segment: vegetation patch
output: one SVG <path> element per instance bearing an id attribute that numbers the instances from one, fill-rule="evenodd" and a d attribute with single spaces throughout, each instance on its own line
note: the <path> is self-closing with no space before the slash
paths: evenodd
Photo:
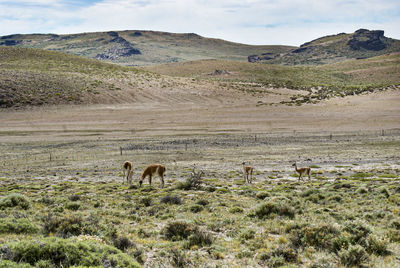
<path id="1" fill-rule="evenodd" d="M 265 202 L 257 207 L 250 216 L 254 216 L 260 219 L 264 219 L 269 218 L 269 217 L 278 215 L 279 216 L 283 216 L 291 218 L 294 218 L 296 213 L 294 208 L 287 204 L 283 203 Z"/>
<path id="2" fill-rule="evenodd" d="M 21 233 L 30 234 L 37 233 L 39 230 L 38 226 L 37 226 L 28 219 L 24 218 L 12 218 L 14 219 L 6 218 L 0 218 L 0 233 L 10 233 L 23 234 Z"/>
<path id="3" fill-rule="evenodd" d="M 30 203 L 28 199 L 24 196 L 20 194 L 16 193 L 12 193 L 12 194 L 7 195 L 0 199 L 0 209 L 3 209 L 11 207 L 17 207 L 25 210 L 29 209 L 30 205 Z"/>
<path id="4" fill-rule="evenodd" d="M 8 253 L 3 257 L 3 259 L 24 264 L 39 265 L 44 263 L 51 264 L 51 266 L 61 266 L 65 267 L 74 266 L 105 266 L 110 264 L 114 267 L 141 267 L 132 257 L 111 246 L 96 243 L 92 241 L 78 241 L 71 239 L 65 239 L 52 237 L 38 240 L 26 240 L 18 242 L 11 242 L 7 243 L 3 246 L 3 250 L 7 250 Z"/>

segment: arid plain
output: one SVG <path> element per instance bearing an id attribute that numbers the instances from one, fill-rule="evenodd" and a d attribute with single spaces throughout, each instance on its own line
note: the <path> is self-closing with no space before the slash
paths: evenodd
<path id="1" fill-rule="evenodd" d="M 204 88 L 172 97 L 158 89 L 149 89 L 144 94 L 148 97 L 131 103 L 43 107 L 0 111 L 1 186 L 3 201 L 11 194 L 21 194 L 30 204 L 28 209 L 7 208 L 4 221 L 22 225 L 18 217 L 29 219 L 32 226 L 18 234 L 6 230 L 0 241 L 14 252 L 17 244 L 35 237 L 45 243 L 55 243 L 59 248 L 66 243 L 111 244 L 144 267 L 223 267 L 242 266 L 256 267 L 288 265 L 292 267 L 328 267 L 356 265 L 391 267 L 399 265 L 400 252 L 398 231 L 400 192 L 399 186 L 400 166 L 400 95 L 398 89 L 325 100 L 315 104 L 290 106 L 279 103 L 293 96 L 294 91 L 287 89 L 266 89 L 262 95 L 232 90 L 209 90 Z M 158 178 L 153 179 L 153 186 L 138 187 L 138 179 L 145 166 L 154 162 L 166 165 L 166 188 L 160 190 Z M 292 166 L 294 162 L 312 167 L 312 181 L 298 181 Z M 121 165 L 127 159 L 134 163 L 133 187 L 123 183 Z M 193 169 L 205 171 L 201 188 L 184 188 Z M 255 168 L 254 184 L 246 185 L 242 177 L 241 164 L 244 160 Z M 104 255 L 101 260 L 82 264 L 124 263 L 121 259 Z M 64 265 L 83 263 L 59 257 Z M 45 240 L 53 235 L 64 238 L 60 240 Z M 359 232 L 364 232 L 362 240 L 355 240 Z M 135 267 L 127 259 L 123 265 Z M 35 258 L 27 263 L 36 264 Z"/>

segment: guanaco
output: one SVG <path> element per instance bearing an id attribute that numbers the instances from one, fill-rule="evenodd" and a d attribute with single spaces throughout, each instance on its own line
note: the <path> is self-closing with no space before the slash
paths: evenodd
<path id="1" fill-rule="evenodd" d="M 305 174 L 307 174 L 309 179 L 311 179 L 310 172 L 311 174 L 311 169 L 310 167 L 298 168 L 297 169 L 297 165 L 295 162 L 292 166 L 296 167 L 295 168 L 295 170 L 299 175 L 299 180 L 302 179 L 302 175 Z"/>
<path id="2" fill-rule="evenodd" d="M 128 161 L 125 161 L 122 166 L 123 172 L 123 184 L 125 181 L 125 175 L 126 177 L 127 183 L 131 184 L 133 173 L 133 166 L 132 162 Z"/>
<path id="3" fill-rule="evenodd" d="M 243 174 L 245 182 L 250 183 L 252 183 L 252 179 L 253 171 L 254 170 L 253 167 L 244 165 L 247 163 L 244 162 L 242 163 L 243 167 Z"/>
<path id="4" fill-rule="evenodd" d="M 164 174 L 166 170 L 165 166 L 158 164 L 155 164 L 148 166 L 143 172 L 141 176 L 139 182 L 141 188 L 144 179 L 148 176 L 149 176 L 149 183 L 151 187 L 151 185 L 153 175 L 157 174 L 160 177 L 161 181 L 161 188 L 164 188 Z"/>

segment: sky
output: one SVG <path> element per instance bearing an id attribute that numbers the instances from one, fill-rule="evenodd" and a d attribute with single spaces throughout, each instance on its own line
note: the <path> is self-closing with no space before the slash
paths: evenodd
<path id="1" fill-rule="evenodd" d="M 400 0 L 271 0 L 267 1 L 251 0 L 121 0 L 0 0 L 0 36 L 19 33 L 48 33 L 63 34 L 89 32 L 127 30 L 150 30 L 180 33 L 196 33 L 205 37 L 218 38 L 235 42 L 257 45 L 293 45 L 298 46 L 306 42 L 323 36 L 341 33 L 351 33 L 361 28 L 373 30 L 384 30 L 387 37 L 400 39 Z"/>

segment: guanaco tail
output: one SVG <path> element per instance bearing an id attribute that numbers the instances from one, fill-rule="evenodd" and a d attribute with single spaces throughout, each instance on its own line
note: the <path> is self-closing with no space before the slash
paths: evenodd
<path id="1" fill-rule="evenodd" d="M 125 161 L 122 166 L 123 172 L 123 184 L 125 181 L 125 175 L 126 177 L 127 183 L 131 184 L 133 173 L 133 166 L 132 162 L 128 161 Z"/>
<path id="2" fill-rule="evenodd" d="M 298 168 L 297 169 L 297 165 L 295 162 L 292 166 L 296 167 L 295 168 L 295 170 L 299 175 L 299 180 L 302 179 L 302 175 L 305 174 L 307 174 L 309 179 L 311 179 L 310 172 L 311 174 L 311 169 L 310 167 Z"/>
<path id="3" fill-rule="evenodd" d="M 245 182 L 250 183 L 252 183 L 252 179 L 253 171 L 254 170 L 253 167 L 244 165 L 247 163 L 244 162 L 242 163 L 243 167 L 243 177 L 244 175 Z"/>
<path id="4" fill-rule="evenodd" d="M 147 167 L 143 172 L 141 176 L 139 182 L 141 188 L 144 179 L 148 176 L 149 178 L 149 183 L 151 186 L 152 178 L 153 176 L 157 174 L 160 177 L 161 181 L 161 188 L 165 187 L 164 186 L 164 174 L 166 170 L 165 166 L 159 164 L 155 164 Z"/>

